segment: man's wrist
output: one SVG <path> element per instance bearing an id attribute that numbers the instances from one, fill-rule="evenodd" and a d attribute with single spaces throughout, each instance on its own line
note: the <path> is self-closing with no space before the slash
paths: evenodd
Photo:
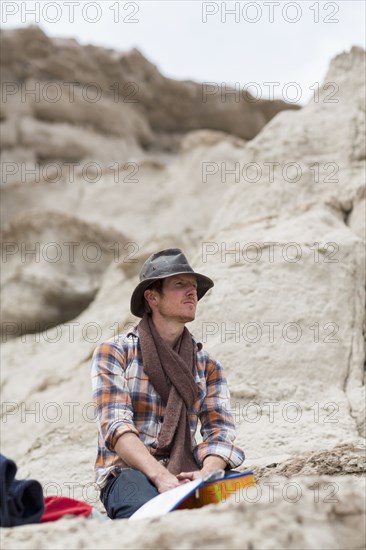
<path id="1" fill-rule="evenodd" d="M 209 473 L 217 469 L 224 469 L 227 467 L 227 463 L 223 458 L 218 456 L 219 455 L 209 455 L 203 460 L 201 472 L 202 471 Z"/>
<path id="2" fill-rule="evenodd" d="M 150 467 L 145 470 L 145 474 L 155 485 L 155 482 L 159 476 L 164 474 L 168 471 L 167 470 L 163 465 L 154 459 L 156 462 L 156 464 L 154 464 Z"/>

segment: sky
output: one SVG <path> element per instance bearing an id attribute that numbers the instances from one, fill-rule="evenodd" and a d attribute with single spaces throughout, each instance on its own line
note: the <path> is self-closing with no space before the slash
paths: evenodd
<path id="1" fill-rule="evenodd" d="M 1 24 L 3 29 L 21 27 L 37 24 L 50 36 L 76 39 L 82 44 L 93 44 L 124 52 L 136 47 L 166 76 L 177 79 L 217 84 L 219 90 L 225 90 L 225 86 L 233 86 L 240 92 L 247 88 L 256 98 L 280 98 L 300 104 L 305 104 L 324 80 L 330 60 L 343 51 L 347 51 L 354 45 L 365 47 L 365 23 L 366 17 L 364 0 L 345 0 L 336 2 L 305 0 L 294 2 L 278 0 L 210 2 L 198 0 L 100 1 L 11 1 L 3 0 L 1 6 Z"/>

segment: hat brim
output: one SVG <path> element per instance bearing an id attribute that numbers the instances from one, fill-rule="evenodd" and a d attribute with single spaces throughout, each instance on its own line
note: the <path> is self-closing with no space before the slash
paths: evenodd
<path id="1" fill-rule="evenodd" d="M 208 290 L 214 286 L 214 282 L 208 277 L 193 271 L 180 271 L 182 272 L 177 272 L 167 275 L 166 274 L 152 278 L 148 278 L 140 282 L 135 289 L 131 297 L 131 303 L 130 305 L 131 313 L 137 317 L 142 318 L 145 312 L 144 303 L 144 292 L 152 283 L 160 279 L 164 279 L 170 277 L 183 274 L 187 274 L 195 276 L 197 280 L 197 299 L 200 300 L 205 295 Z"/>

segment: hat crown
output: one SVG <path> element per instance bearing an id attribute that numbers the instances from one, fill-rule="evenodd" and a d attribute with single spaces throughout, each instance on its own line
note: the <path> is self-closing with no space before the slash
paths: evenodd
<path id="1" fill-rule="evenodd" d="M 167 249 L 151 255 L 146 261 L 142 267 L 140 274 L 140 281 L 144 281 L 146 279 L 167 277 L 172 275 L 175 273 L 190 272 L 194 272 L 187 259 L 181 250 L 176 248 L 174 249 Z"/>

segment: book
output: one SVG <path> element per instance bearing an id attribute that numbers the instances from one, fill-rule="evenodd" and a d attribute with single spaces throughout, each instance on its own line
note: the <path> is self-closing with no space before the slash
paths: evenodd
<path id="1" fill-rule="evenodd" d="M 161 493 L 146 503 L 133 514 L 129 519 L 134 520 L 153 518 L 158 517 L 175 510 L 190 509 L 200 508 L 209 504 L 217 504 L 224 501 L 239 491 L 256 484 L 254 473 L 250 471 L 242 473 L 234 473 L 226 478 L 224 470 L 217 470 L 204 477 L 188 482 L 168 491 Z"/>

